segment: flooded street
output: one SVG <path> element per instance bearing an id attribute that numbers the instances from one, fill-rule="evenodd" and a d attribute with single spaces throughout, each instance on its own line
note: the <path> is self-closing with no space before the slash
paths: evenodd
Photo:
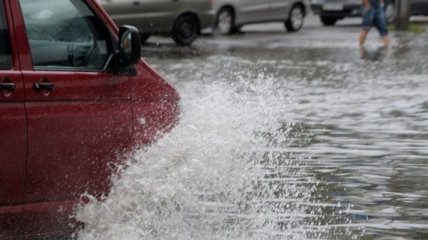
<path id="1" fill-rule="evenodd" d="M 281 24 L 257 25 L 242 28 L 244 33 L 232 36 L 204 36 L 189 48 L 176 47 L 168 38 L 153 37 L 143 49 L 143 57 L 176 86 L 182 97 L 182 117 L 179 125 L 170 133 L 151 146 L 139 150 L 130 158 L 128 167 L 116 181 L 111 194 L 104 202 L 92 202 L 80 210 L 77 218 L 88 225 L 80 234 L 81 239 L 182 239 L 190 240 L 249 239 L 253 240 L 310 239 L 428 239 L 428 34 L 392 32 L 392 47 L 387 51 L 383 50 L 376 31 L 372 31 L 367 41 L 366 51 L 358 49 L 359 21 L 354 19 L 341 22 L 335 27 L 323 27 L 313 15 L 299 33 L 287 34 Z"/>

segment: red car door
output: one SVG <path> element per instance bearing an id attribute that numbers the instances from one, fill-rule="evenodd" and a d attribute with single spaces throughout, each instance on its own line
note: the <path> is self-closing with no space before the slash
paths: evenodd
<path id="1" fill-rule="evenodd" d="M 3 1 L 0 1 L 0 134 L 1 143 L 0 146 L 0 184 L 0 205 L 18 203 L 23 200 L 23 192 L 25 168 L 26 146 L 26 124 L 24 104 L 24 91 L 22 77 L 16 55 L 16 50 L 10 40 L 11 37 L 8 25 L 11 16 L 6 16 L 5 5 Z"/>
<path id="2" fill-rule="evenodd" d="M 13 207 L 23 202 L 25 173 L 25 165 L 27 149 L 26 146 L 27 141 L 26 130 L 26 117 L 24 105 L 24 93 L 23 82 L 18 60 L 16 46 L 13 40 L 14 38 L 13 31 L 9 31 L 8 23 L 12 22 L 11 15 L 8 9 L 8 2 L 1 0 L 0 3 L 0 237 L 16 234 L 11 226 L 16 225 L 16 209 Z"/>
<path id="3" fill-rule="evenodd" d="M 42 1 L 20 0 L 11 2 L 14 8 L 22 10 L 22 15 L 15 16 L 16 31 L 20 39 L 29 39 L 20 43 L 19 48 L 22 54 L 21 62 L 26 94 L 26 108 L 28 116 L 28 151 L 25 202 L 62 201 L 76 199 L 84 192 L 100 195 L 108 189 L 110 172 L 115 168 L 111 162 L 117 161 L 131 145 L 133 133 L 131 103 L 130 105 L 131 80 L 130 76 L 120 76 L 109 71 L 106 64 L 114 51 L 111 34 L 108 29 L 85 2 L 80 0 L 46 0 Z"/>

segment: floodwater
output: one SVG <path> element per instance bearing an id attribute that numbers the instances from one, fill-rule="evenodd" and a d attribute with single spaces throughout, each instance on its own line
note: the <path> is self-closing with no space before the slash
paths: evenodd
<path id="1" fill-rule="evenodd" d="M 144 48 L 144 58 L 176 86 L 182 97 L 182 113 L 179 125 L 152 146 L 143 147 L 131 156 L 128 165 L 117 179 L 109 197 L 101 202 L 93 201 L 80 209 L 76 217 L 87 225 L 79 234 L 80 239 L 210 240 L 352 239 L 428 239 L 428 43 L 426 34 L 393 33 L 393 46 L 386 52 L 379 45 L 376 36 L 369 38 L 366 51 L 360 51 L 355 42 L 359 28 L 340 26 L 323 30 L 309 27 L 297 35 L 285 34 L 274 29 L 268 34 L 256 29 L 241 36 L 204 38 L 191 48 L 181 49 L 167 42 L 158 46 L 154 44 Z"/>

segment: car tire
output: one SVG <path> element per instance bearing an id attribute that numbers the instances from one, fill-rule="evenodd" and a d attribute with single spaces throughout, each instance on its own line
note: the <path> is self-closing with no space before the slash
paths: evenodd
<path id="1" fill-rule="evenodd" d="M 300 5 L 293 5 L 290 11 L 288 19 L 285 22 L 285 26 L 288 31 L 293 32 L 299 31 L 303 26 L 304 20 L 305 15 L 304 10 Z"/>
<path id="2" fill-rule="evenodd" d="M 150 36 L 152 35 L 150 34 L 141 33 L 140 36 L 141 34 L 141 44 L 145 44 Z"/>
<path id="3" fill-rule="evenodd" d="M 234 24 L 235 20 L 235 17 L 231 8 L 221 8 L 218 12 L 216 17 L 215 28 L 215 32 L 220 34 L 223 35 L 227 35 L 231 34 L 235 32 Z"/>
<path id="4" fill-rule="evenodd" d="M 173 25 L 172 31 L 171 34 L 173 39 L 176 43 L 180 45 L 187 46 L 191 45 L 195 40 L 200 30 L 199 23 L 197 19 L 194 16 L 190 15 L 182 15 L 177 18 Z"/>
<path id="5" fill-rule="evenodd" d="M 334 17 L 332 17 L 320 16 L 320 19 L 323 25 L 326 26 L 334 26 L 336 23 L 338 19 Z"/>
<path id="6" fill-rule="evenodd" d="M 396 12 L 395 5 L 394 1 L 385 1 L 385 16 L 388 23 L 394 23 L 394 22 L 396 18 Z"/>

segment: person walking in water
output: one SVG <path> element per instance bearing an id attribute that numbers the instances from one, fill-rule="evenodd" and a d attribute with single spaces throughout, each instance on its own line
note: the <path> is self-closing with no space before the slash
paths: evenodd
<path id="1" fill-rule="evenodd" d="M 363 4 L 362 17 L 362 25 L 363 29 L 360 35 L 359 42 L 360 47 L 364 47 L 365 42 L 368 34 L 371 28 L 375 26 L 383 39 L 384 49 L 388 48 L 390 44 L 389 33 L 387 26 L 384 9 L 384 0 L 362 0 Z"/>

